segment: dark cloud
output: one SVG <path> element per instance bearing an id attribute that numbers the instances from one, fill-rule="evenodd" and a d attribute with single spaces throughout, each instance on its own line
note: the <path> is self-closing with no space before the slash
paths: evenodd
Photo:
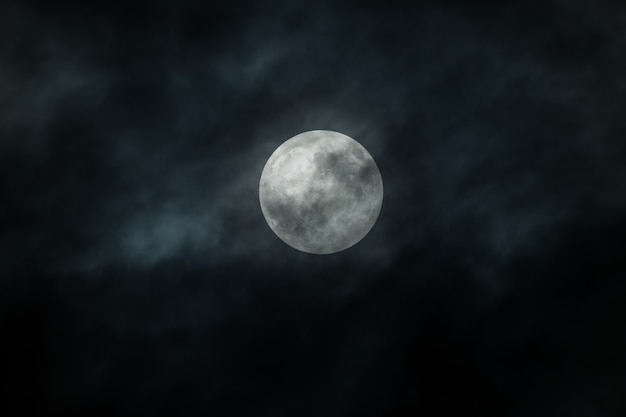
<path id="1" fill-rule="evenodd" d="M 6 369 L 3 373 L 4 406 L 111 415 L 127 414 L 345 416 L 475 413 L 486 416 L 623 415 L 625 293 L 626 131 L 626 9 L 617 1 L 560 0 L 547 2 L 417 2 L 410 4 L 359 2 L 144 2 L 110 3 L 7 1 L 0 8 L 0 318 Z M 379 221 L 362 242 L 347 251 L 327 256 L 310 256 L 285 246 L 265 224 L 258 202 L 258 184 L 263 166 L 276 147 L 299 132 L 316 129 L 336 130 L 357 139 L 374 157 L 384 179 L 385 197 Z"/>

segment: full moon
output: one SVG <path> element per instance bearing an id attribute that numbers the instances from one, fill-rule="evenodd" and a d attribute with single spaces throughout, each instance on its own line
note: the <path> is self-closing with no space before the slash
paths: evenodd
<path id="1" fill-rule="evenodd" d="M 271 230 L 283 241 L 294 248 L 311 254 L 329 254 L 344 250 L 354 245 L 364 238 L 374 225 L 380 213 L 383 197 L 383 182 L 375 161 L 365 148 L 352 138 L 338 132 L 323 130 L 316 130 L 301 133 L 284 142 L 270 157 L 263 170 L 260 181 L 259 196 L 262 212 Z"/>

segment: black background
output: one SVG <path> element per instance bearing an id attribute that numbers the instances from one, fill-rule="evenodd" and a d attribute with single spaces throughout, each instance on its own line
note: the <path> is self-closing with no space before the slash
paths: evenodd
<path id="1" fill-rule="evenodd" d="M 87 415 L 386 416 L 474 414 L 484 416 L 620 416 L 626 414 L 626 7 L 619 2 L 580 0 L 498 2 L 432 1 L 404 3 L 264 1 L 252 2 L 42 2 L 14 0 L 0 5 L 0 299 L 1 407 L 5 409 Z M 386 189 L 382 212 L 370 235 L 351 249 L 325 257 L 305 254 L 286 246 L 268 229 L 258 206 L 258 183 L 263 165 L 276 147 L 295 134 L 312 129 L 338 130 L 362 142 L 378 163 Z"/>

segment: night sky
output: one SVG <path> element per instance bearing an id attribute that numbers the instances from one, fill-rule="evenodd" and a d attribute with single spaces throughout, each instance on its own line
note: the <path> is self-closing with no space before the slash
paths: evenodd
<path id="1" fill-rule="evenodd" d="M 8 416 L 61 411 L 65 415 L 142 415 L 255 417 L 442 416 L 618 417 L 626 415 L 626 2 L 578 0 L 371 2 L 278 0 L 250 2 L 152 1 L 107 2 L 6 0 L 0 6 L 0 412 L 19 409 Z M 378 222 L 362 241 L 346 251 L 324 256 L 302 253 L 284 244 L 269 228 L 260 210 L 257 187 L 265 161 L 282 142 L 299 133 L 315 129 L 335 130 L 353 137 L 369 150 L 381 172 L 386 193 Z"/>

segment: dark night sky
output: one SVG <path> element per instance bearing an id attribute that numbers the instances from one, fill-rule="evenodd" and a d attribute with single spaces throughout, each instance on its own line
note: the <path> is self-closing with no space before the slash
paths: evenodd
<path id="1" fill-rule="evenodd" d="M 106 2 L 7 0 L 0 9 L 0 408 L 85 415 L 274 416 L 443 416 L 447 415 L 583 417 L 626 416 L 626 4 L 618 1 L 567 0 L 502 2 L 428 1 L 405 4 L 330 1 Z M 322 257 L 299 252 L 282 243 L 265 224 L 258 202 L 258 181 L 267 158 L 286 138 L 310 129 L 336 130 L 355 138 L 369 150 L 381 170 L 386 192 L 380 218 L 368 236 L 350 250 Z"/>

